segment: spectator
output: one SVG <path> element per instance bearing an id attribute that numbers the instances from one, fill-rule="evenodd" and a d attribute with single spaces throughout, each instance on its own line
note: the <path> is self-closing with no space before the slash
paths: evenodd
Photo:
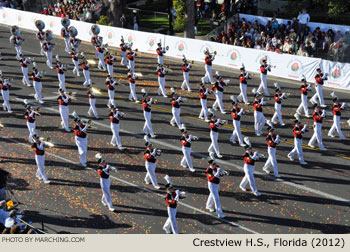
<path id="1" fill-rule="evenodd" d="M 310 41 L 306 42 L 305 50 L 307 53 L 309 57 L 313 57 L 313 51 Z"/>
<path id="2" fill-rule="evenodd" d="M 0 225 L 1 223 L 4 227 L 5 226 L 5 222 L 6 220 L 9 216 L 9 212 L 6 211 L 6 201 L 4 200 L 2 201 L 0 201 Z"/>
<path id="3" fill-rule="evenodd" d="M 310 20 L 310 18 L 309 14 L 308 14 L 306 9 L 303 9 L 301 14 L 300 12 L 297 18 L 299 22 L 299 28 L 298 32 L 300 33 L 300 32 L 304 31 L 307 25 Z"/>
<path id="4" fill-rule="evenodd" d="M 122 15 L 120 19 L 121 27 L 122 28 L 127 28 L 127 20 L 125 14 L 126 13 L 122 13 Z"/>
<path id="5" fill-rule="evenodd" d="M 334 42 L 336 42 L 336 43 L 340 41 L 342 38 L 341 32 L 342 31 L 338 30 L 334 37 Z"/>
<path id="6" fill-rule="evenodd" d="M 134 13 L 133 18 L 133 29 L 137 31 L 138 31 L 138 25 L 139 23 L 137 13 Z"/>

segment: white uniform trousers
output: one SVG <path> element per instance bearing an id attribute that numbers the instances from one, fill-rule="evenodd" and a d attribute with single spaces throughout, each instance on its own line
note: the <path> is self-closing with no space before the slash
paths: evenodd
<path id="1" fill-rule="evenodd" d="M 65 80 L 65 75 L 63 74 L 59 74 L 58 72 L 59 87 L 60 88 L 64 90 L 66 93 Z"/>
<path id="2" fill-rule="evenodd" d="M 189 147 L 182 147 L 182 151 L 184 156 L 183 157 L 181 161 L 181 166 L 186 167 L 186 164 L 188 168 L 193 169 L 193 166 L 191 156 L 191 148 Z"/>
<path id="3" fill-rule="evenodd" d="M 317 140 L 317 141 L 319 148 L 323 149 L 324 148 L 322 138 L 322 123 L 318 123 L 314 122 L 314 133 L 310 140 L 308 144 L 310 145 L 314 145 L 315 141 Z"/>
<path id="4" fill-rule="evenodd" d="M 294 147 L 293 149 L 288 155 L 289 158 L 293 158 L 295 154 L 296 153 L 297 153 L 299 160 L 301 163 L 304 162 L 303 154 L 302 143 L 302 139 L 294 138 Z"/>
<path id="5" fill-rule="evenodd" d="M 37 177 L 43 180 L 43 181 L 47 181 L 48 179 L 46 175 L 45 169 L 44 164 L 45 166 L 45 155 L 35 155 L 35 159 L 37 166 L 36 178 Z"/>
<path id="6" fill-rule="evenodd" d="M 158 75 L 158 79 L 159 87 L 157 91 L 158 96 L 159 95 L 161 94 L 165 97 L 167 97 L 165 89 L 165 78 L 163 77 L 159 77 Z"/>
<path id="7" fill-rule="evenodd" d="M 246 104 L 250 103 L 248 102 L 247 91 L 247 84 L 244 84 L 240 83 L 240 91 L 241 91 L 239 95 L 236 97 L 240 100 L 243 100 L 245 104 Z"/>
<path id="8" fill-rule="evenodd" d="M 346 139 L 343 134 L 341 129 L 340 120 L 340 116 L 334 115 L 333 118 L 333 124 L 330 130 L 329 131 L 328 135 L 330 136 L 334 135 L 334 131 L 336 130 L 337 131 L 340 138 L 341 140 Z"/>
<path id="9" fill-rule="evenodd" d="M 106 205 L 110 208 L 114 208 L 113 207 L 111 199 L 110 191 L 110 187 L 111 181 L 110 183 L 110 178 L 106 179 L 104 178 L 100 178 L 100 183 L 103 195 L 102 194 L 101 202 Z"/>
<path id="10" fill-rule="evenodd" d="M 87 137 L 85 138 L 80 137 L 76 136 L 75 137 L 76 144 L 78 148 L 79 158 L 81 164 L 86 165 L 87 159 L 87 152 L 88 144 Z"/>
<path id="11" fill-rule="evenodd" d="M 163 230 L 170 233 L 171 230 L 173 234 L 178 234 L 178 232 L 176 220 L 176 216 L 177 208 L 175 208 L 167 207 L 168 217 L 168 218 L 165 223 L 163 227 Z"/>
<path id="12" fill-rule="evenodd" d="M 312 97 L 310 101 L 314 102 L 312 103 L 317 103 L 317 98 L 319 101 L 319 103 L 321 106 L 326 104 L 324 103 L 323 90 L 323 86 L 322 84 L 318 84 L 316 87 L 316 92 L 313 97 Z"/>
<path id="13" fill-rule="evenodd" d="M 271 165 L 273 168 L 274 174 L 277 178 L 279 176 L 277 163 L 276 156 L 276 148 L 270 147 L 268 147 L 268 155 L 269 155 L 267 160 L 263 168 L 263 170 L 269 171 Z"/>
<path id="14" fill-rule="evenodd" d="M 207 99 L 200 99 L 201 107 L 202 105 L 201 111 L 199 117 L 201 118 L 205 118 L 203 119 L 208 120 L 208 112 L 207 103 Z"/>
<path id="15" fill-rule="evenodd" d="M 28 141 L 31 143 L 35 142 L 33 140 L 33 135 L 35 135 L 36 127 L 36 123 L 34 122 L 32 123 L 27 121 L 27 125 L 29 132 L 29 134 Z"/>
<path id="16" fill-rule="evenodd" d="M 213 209 L 213 206 L 215 206 L 216 213 L 221 216 L 223 213 L 220 202 L 219 193 L 219 184 L 216 184 L 208 181 L 208 186 L 210 194 L 206 203 L 206 208 L 209 209 Z"/>
<path id="17" fill-rule="evenodd" d="M 134 67 L 135 67 L 134 64 L 134 60 L 129 60 L 128 64 L 128 68 L 133 74 L 135 70 Z"/>
<path id="18" fill-rule="evenodd" d="M 20 54 L 22 54 L 21 47 L 21 46 L 16 45 L 15 48 L 17 54 L 16 55 L 17 60 L 21 59 L 20 58 Z"/>
<path id="19" fill-rule="evenodd" d="M 138 101 L 136 94 L 135 86 L 137 86 L 133 83 L 129 83 L 130 90 L 129 99 L 130 101 L 135 100 L 133 101 Z"/>
<path id="20" fill-rule="evenodd" d="M 262 93 L 263 90 L 265 94 L 265 96 L 269 96 L 269 94 L 267 84 L 267 74 L 262 74 L 261 72 L 260 76 L 261 78 L 261 82 L 257 91 L 257 92 Z"/>
<path id="21" fill-rule="evenodd" d="M 52 51 L 47 51 L 45 52 L 47 59 L 46 63 L 48 67 L 52 69 L 53 68 L 52 63 Z"/>
<path id="22" fill-rule="evenodd" d="M 89 70 L 87 70 L 83 69 L 83 73 L 85 80 L 83 84 L 84 88 L 85 87 L 90 84 L 91 84 L 91 82 Z"/>
<path id="23" fill-rule="evenodd" d="M 244 171 L 245 175 L 240 184 L 240 187 L 246 188 L 247 184 L 249 183 L 251 189 L 254 194 L 258 193 L 258 191 L 256 187 L 255 181 L 254 174 L 255 167 L 253 165 L 245 164 L 244 165 Z"/>
<path id="24" fill-rule="evenodd" d="M 216 99 L 212 107 L 214 108 L 212 109 L 217 109 L 218 105 L 220 110 L 223 114 L 225 111 L 224 112 L 223 100 L 222 102 L 223 96 L 223 92 L 216 90 L 215 93 Z"/>
<path id="25" fill-rule="evenodd" d="M 65 129 L 66 131 L 70 131 L 69 126 L 69 121 L 68 123 L 69 115 L 69 106 L 61 105 L 59 105 L 59 110 L 61 118 L 61 127 Z"/>
<path id="26" fill-rule="evenodd" d="M 308 106 L 308 96 L 306 95 L 301 94 L 301 102 L 298 108 L 297 109 L 297 113 L 299 114 L 303 113 L 302 112 L 303 109 L 306 117 L 307 117 L 311 116 L 309 115 Z"/>
<path id="27" fill-rule="evenodd" d="M 151 116 L 151 112 L 149 112 L 143 111 L 144 116 L 145 120 L 145 122 L 143 130 L 144 134 L 150 134 L 153 138 L 154 134 L 153 129 L 152 130 Z"/>
<path id="28" fill-rule="evenodd" d="M 262 112 L 256 111 L 254 111 L 254 119 L 255 121 L 254 126 L 255 130 L 255 134 L 262 134 L 262 130 L 265 124 L 265 118 Z"/>
<path id="29" fill-rule="evenodd" d="M 146 184 L 153 183 L 151 184 L 155 187 L 158 187 L 157 179 L 155 173 L 156 167 L 156 163 L 148 162 L 146 160 L 145 165 L 145 167 L 147 172 L 145 177 L 144 180 Z"/>
<path id="30" fill-rule="evenodd" d="M 65 47 L 65 51 L 68 53 L 72 52 L 71 51 L 70 42 L 70 38 L 68 37 L 64 37 Z"/>
<path id="31" fill-rule="evenodd" d="M 28 67 L 21 67 L 22 72 L 23 74 L 22 83 L 28 85 L 26 86 L 31 86 L 28 75 Z"/>
<path id="32" fill-rule="evenodd" d="M 244 144 L 240 128 L 240 120 L 233 120 L 233 124 L 234 128 L 233 132 L 230 138 L 231 143 L 232 142 L 235 142 L 236 137 L 237 137 L 240 145 L 243 145 Z"/>
<path id="33" fill-rule="evenodd" d="M 40 50 L 41 48 L 40 53 L 43 57 L 45 54 L 45 53 L 43 49 L 44 39 L 43 41 L 39 41 L 40 43 Z"/>
<path id="34" fill-rule="evenodd" d="M 183 72 L 184 81 L 183 82 L 181 86 L 182 89 L 185 89 L 187 86 L 188 91 L 192 91 L 191 90 L 189 82 L 189 72 Z"/>
<path id="35" fill-rule="evenodd" d="M 117 145 L 118 147 L 122 147 L 122 145 L 120 140 L 119 131 L 119 127 L 120 127 L 119 123 L 111 123 L 111 130 L 113 135 L 111 140 L 111 144 L 113 145 Z"/>
<path id="36" fill-rule="evenodd" d="M 41 94 L 42 90 L 42 86 L 41 82 L 33 81 L 33 85 L 35 92 L 35 96 L 34 96 L 36 100 L 42 102 L 42 98 Z"/>
<path id="37" fill-rule="evenodd" d="M 202 77 L 202 83 L 209 83 L 207 82 L 211 83 L 213 82 L 212 69 L 212 67 L 206 64 L 205 66 L 205 70 L 206 72 L 204 77 Z"/>
<path id="38" fill-rule="evenodd" d="M 74 63 L 73 73 L 77 75 L 79 77 L 80 76 L 79 67 L 79 62 L 73 59 L 72 58 L 73 65 Z"/>
<path id="39" fill-rule="evenodd" d="M 111 76 L 112 80 L 114 80 L 113 74 L 114 76 L 113 64 L 109 65 L 111 64 L 107 64 L 107 70 L 109 75 Z"/>
<path id="40" fill-rule="evenodd" d="M 98 118 L 98 115 L 95 104 L 96 103 L 96 99 L 94 98 L 89 98 L 89 101 L 90 107 L 88 111 L 88 114 L 91 115 L 92 115 L 92 112 L 95 117 L 96 118 Z"/>
<path id="41" fill-rule="evenodd" d="M 122 55 L 120 64 L 125 65 L 125 67 L 128 63 L 126 55 L 126 52 L 125 51 L 121 51 L 121 57 Z"/>
<path id="42" fill-rule="evenodd" d="M 180 116 L 181 108 L 178 108 L 172 107 L 172 114 L 173 116 L 170 122 L 171 125 L 175 125 L 175 122 L 178 127 L 179 128 L 181 129 L 181 125 Z"/>
<path id="43" fill-rule="evenodd" d="M 218 157 L 220 154 L 218 143 L 218 132 L 215 132 L 211 130 L 210 132 L 211 144 L 208 149 L 209 154 L 210 153 L 214 153 L 215 152 Z"/>
<path id="44" fill-rule="evenodd" d="M 99 60 L 98 64 L 98 68 L 103 70 L 104 72 L 106 69 L 106 67 L 104 59 L 104 53 L 102 52 L 98 52 L 97 55 Z"/>
<path id="45" fill-rule="evenodd" d="M 285 124 L 284 123 L 282 119 L 281 110 L 282 105 L 277 103 L 275 103 L 274 108 L 275 108 L 275 112 L 271 120 L 273 123 L 277 123 L 276 119 L 278 119 L 280 124 L 281 125 Z"/>
<path id="46" fill-rule="evenodd" d="M 13 111 L 11 109 L 11 108 L 9 100 L 9 92 L 8 90 L 4 91 L 6 90 L 1 90 L 1 93 L 4 101 L 3 105 L 4 111 L 5 109 L 9 112 Z"/>
<path id="47" fill-rule="evenodd" d="M 158 60 L 158 64 L 164 65 L 163 64 L 163 56 L 157 55 Z"/>
<path id="48" fill-rule="evenodd" d="M 109 99 L 107 105 L 107 106 L 111 106 L 111 105 L 115 106 L 114 98 L 115 94 L 115 91 L 113 90 L 108 89 L 108 93 Z"/>

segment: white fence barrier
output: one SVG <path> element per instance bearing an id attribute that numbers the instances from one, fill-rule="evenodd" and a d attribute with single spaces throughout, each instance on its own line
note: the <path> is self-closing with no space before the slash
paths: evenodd
<path id="1" fill-rule="evenodd" d="M 262 59 L 266 58 L 270 64 L 274 66 L 270 74 L 277 77 L 295 80 L 300 80 L 304 74 L 309 82 L 313 82 L 317 67 L 321 66 L 322 70 L 329 73 L 329 79 L 325 85 L 333 88 L 350 90 L 350 64 L 337 63 L 317 58 L 305 57 L 263 51 L 232 46 L 213 42 L 156 34 L 100 25 L 101 32 L 100 34 L 109 45 L 119 47 L 121 35 L 128 42 L 133 42 L 134 48 L 138 48 L 140 52 L 150 53 L 154 54 L 158 43 L 161 39 L 162 44 L 169 45 L 169 50 L 166 56 L 181 58 L 184 53 L 188 60 L 204 61 L 204 52 L 207 48 L 210 52 L 217 51 L 215 65 L 230 67 L 236 69 L 240 68 L 243 62 L 248 71 L 258 73 Z M 16 25 L 22 28 L 33 30 L 38 30 L 35 26 L 34 22 L 39 19 L 45 22 L 45 29 L 51 29 L 55 35 L 60 35 L 61 27 L 61 23 L 60 18 L 5 8 L 0 8 L 0 23 L 11 25 Z M 84 22 L 71 20 L 71 25 L 75 26 L 78 30 L 78 38 L 84 41 L 90 41 L 92 35 L 90 28 L 92 24 Z"/>

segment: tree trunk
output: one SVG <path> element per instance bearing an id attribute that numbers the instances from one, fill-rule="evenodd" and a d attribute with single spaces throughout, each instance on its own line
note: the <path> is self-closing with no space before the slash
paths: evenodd
<path id="1" fill-rule="evenodd" d="M 120 17 L 121 17 L 123 12 L 124 12 L 126 4 L 126 1 L 124 0 L 111 0 L 110 5 L 110 14 L 113 25 L 113 26 L 120 27 L 121 27 Z"/>
<path id="2" fill-rule="evenodd" d="M 185 31 L 184 36 L 187 38 L 194 38 L 195 36 L 194 32 L 195 20 L 195 2 L 192 0 L 185 0 L 186 2 L 186 14 L 187 18 L 185 26 Z"/>

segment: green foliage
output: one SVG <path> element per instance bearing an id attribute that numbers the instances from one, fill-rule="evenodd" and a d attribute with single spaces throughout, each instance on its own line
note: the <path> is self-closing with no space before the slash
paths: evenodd
<path id="1" fill-rule="evenodd" d="M 112 22 L 108 22 L 108 20 L 107 16 L 101 15 L 100 18 L 96 23 L 96 24 L 103 25 L 112 26 Z"/>
<path id="2" fill-rule="evenodd" d="M 173 3 L 173 7 L 176 11 L 176 17 L 174 29 L 175 31 L 180 32 L 184 31 L 185 26 L 187 19 L 185 15 L 186 13 L 186 9 L 185 0 L 174 0 Z"/>

